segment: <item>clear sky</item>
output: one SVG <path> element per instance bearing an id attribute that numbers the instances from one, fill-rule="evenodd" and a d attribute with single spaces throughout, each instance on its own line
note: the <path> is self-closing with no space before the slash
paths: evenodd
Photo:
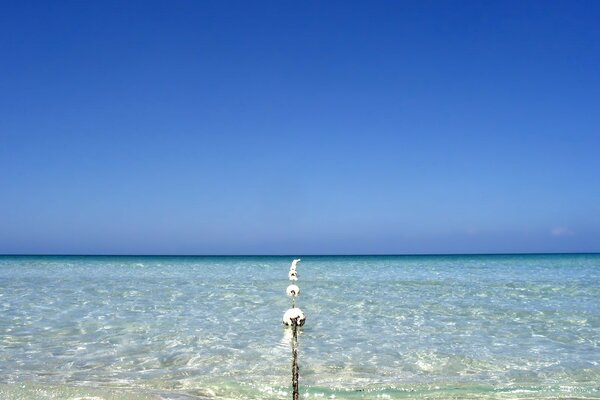
<path id="1" fill-rule="evenodd" d="M 248 254 L 600 252 L 600 1 L 213 1 L 118 1 L 3 1 L 0 16 L 0 253 L 177 254 Z"/>

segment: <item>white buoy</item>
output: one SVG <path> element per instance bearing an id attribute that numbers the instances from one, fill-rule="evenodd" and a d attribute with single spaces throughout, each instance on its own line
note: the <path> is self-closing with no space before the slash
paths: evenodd
<path id="1" fill-rule="evenodd" d="M 300 290 L 298 286 L 293 284 L 287 287 L 286 292 L 288 296 L 295 297 L 299 295 Z"/>
<path id="2" fill-rule="evenodd" d="M 300 259 L 295 259 L 292 261 L 291 268 L 289 269 L 294 270 L 296 270 L 297 266 L 297 264 L 302 260 Z"/>
<path id="3" fill-rule="evenodd" d="M 287 326 L 292 326 L 292 320 L 296 318 L 296 324 L 299 326 L 303 326 L 305 322 L 305 316 L 301 309 L 297 308 L 292 308 L 287 310 L 284 314 L 283 319 L 283 323 Z"/>
<path id="4" fill-rule="evenodd" d="M 298 280 L 298 276 L 297 271 L 293 270 L 290 270 L 289 275 L 289 280 L 296 281 Z"/>

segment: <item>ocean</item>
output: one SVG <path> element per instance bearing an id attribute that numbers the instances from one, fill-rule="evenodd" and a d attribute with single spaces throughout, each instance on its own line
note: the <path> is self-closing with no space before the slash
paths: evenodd
<path id="1" fill-rule="evenodd" d="M 303 256 L 298 268 L 300 293 L 297 304 L 306 313 L 306 323 L 299 334 L 300 398 L 314 399 L 600 399 L 600 254 L 570 255 L 363 256 Z M 0 256 L 0 400 L 245 399 L 291 399 L 291 337 L 280 321 L 292 302 L 285 294 L 291 257 Z"/>

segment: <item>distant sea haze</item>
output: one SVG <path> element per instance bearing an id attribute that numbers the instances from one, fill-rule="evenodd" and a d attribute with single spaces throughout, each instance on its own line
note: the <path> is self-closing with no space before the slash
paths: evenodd
<path id="1" fill-rule="evenodd" d="M 467 399 L 588 399 L 600 397 L 600 254 L 536 254 L 530 255 L 368 256 L 303 256 L 298 269 L 303 288 L 299 300 L 308 319 L 299 337 L 300 395 L 309 398 L 364 399 L 456 398 Z M 285 294 L 292 256 L 201 256 L 0 256 L 0 399 L 290 399 L 290 344 L 280 319 L 290 303 Z"/>

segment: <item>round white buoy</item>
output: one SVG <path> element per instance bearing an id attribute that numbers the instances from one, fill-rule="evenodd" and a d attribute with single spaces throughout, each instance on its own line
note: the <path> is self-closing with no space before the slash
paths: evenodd
<path id="1" fill-rule="evenodd" d="M 287 295 L 293 297 L 298 296 L 300 291 L 299 287 L 297 285 L 291 284 L 293 285 L 289 285 L 286 290 Z"/>
<path id="2" fill-rule="evenodd" d="M 298 326 L 303 326 L 305 322 L 306 319 L 304 314 L 302 310 L 298 308 L 292 308 L 287 310 L 284 314 L 283 319 L 283 323 L 287 326 L 292 326 L 292 319 L 296 319 L 296 322 Z"/>
<path id="3" fill-rule="evenodd" d="M 289 275 L 289 280 L 297 281 L 298 280 L 298 276 L 297 271 L 293 270 L 290 270 Z"/>

